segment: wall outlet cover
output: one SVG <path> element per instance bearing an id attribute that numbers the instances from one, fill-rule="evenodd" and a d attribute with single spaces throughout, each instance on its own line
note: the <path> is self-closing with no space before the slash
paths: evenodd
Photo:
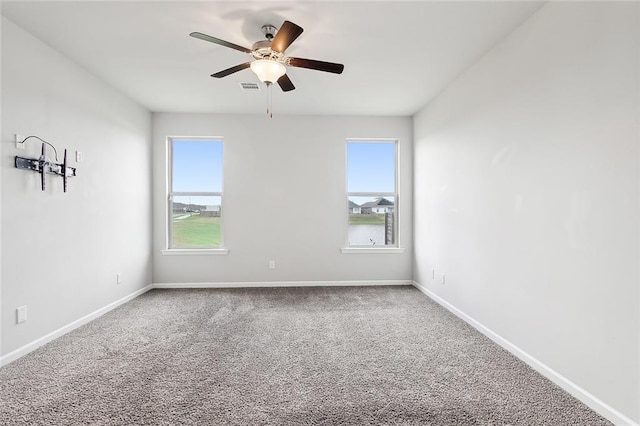
<path id="1" fill-rule="evenodd" d="M 15 141 L 16 149 L 24 150 L 25 148 L 25 143 L 23 142 L 24 138 L 23 136 L 19 134 L 15 134 Z"/>
<path id="2" fill-rule="evenodd" d="M 25 304 L 24 306 L 18 307 L 16 310 L 16 323 L 19 324 L 24 322 L 27 321 L 27 307 Z"/>

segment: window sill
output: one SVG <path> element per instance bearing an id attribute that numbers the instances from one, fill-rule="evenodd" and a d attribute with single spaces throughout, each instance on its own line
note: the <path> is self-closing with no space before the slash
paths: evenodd
<path id="1" fill-rule="evenodd" d="M 360 247 L 346 247 L 341 249 L 342 254 L 400 254 L 405 252 L 405 248 L 399 247 L 378 247 L 374 248 Z"/>
<path id="2" fill-rule="evenodd" d="M 213 249 L 167 249 L 161 250 L 162 255 L 169 256 L 180 256 L 184 255 L 188 256 L 199 255 L 209 256 L 210 255 L 227 255 L 229 251 L 227 248 L 217 248 Z"/>

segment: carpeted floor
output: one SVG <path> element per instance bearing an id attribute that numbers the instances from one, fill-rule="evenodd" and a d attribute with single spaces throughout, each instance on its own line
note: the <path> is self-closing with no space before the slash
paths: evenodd
<path id="1" fill-rule="evenodd" d="M 285 425 L 383 424 L 470 425 L 607 425 L 611 424 L 410 286 L 397 287 L 154 290 L 0 369 L 0 423 L 4 425 L 122 424 Z"/>

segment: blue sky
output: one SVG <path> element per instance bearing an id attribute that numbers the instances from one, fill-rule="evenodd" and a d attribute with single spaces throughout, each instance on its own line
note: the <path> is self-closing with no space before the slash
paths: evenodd
<path id="1" fill-rule="evenodd" d="M 223 148 L 222 141 L 184 140 L 173 140 L 173 192 L 222 192 Z M 394 192 L 395 188 L 396 144 L 392 142 L 385 143 L 379 142 L 347 142 L 347 192 Z M 193 203 L 208 204 L 213 200 L 206 199 L 198 200 L 193 199 Z"/>
<path id="2" fill-rule="evenodd" d="M 391 142 L 387 143 L 371 142 L 348 142 L 347 147 L 347 192 L 395 192 L 395 168 L 396 164 L 395 147 L 395 143 Z"/>
<path id="3" fill-rule="evenodd" d="M 222 165 L 223 145 L 222 141 L 214 141 L 213 143 L 206 141 L 174 140 L 173 145 L 173 192 L 222 192 Z"/>

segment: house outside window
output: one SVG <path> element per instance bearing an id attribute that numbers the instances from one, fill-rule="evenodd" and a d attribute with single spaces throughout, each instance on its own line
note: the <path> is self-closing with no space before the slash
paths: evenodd
<path id="1" fill-rule="evenodd" d="M 397 150 L 397 140 L 347 140 L 347 210 L 348 224 L 347 247 L 385 248 L 398 247 L 397 234 L 398 227 Z"/>
<path id="2" fill-rule="evenodd" d="M 168 213 L 168 231 L 167 248 L 177 250 L 191 249 L 195 250 L 223 248 L 222 227 L 222 211 L 223 141 L 219 138 L 168 138 L 170 158 L 169 163 Z"/>

